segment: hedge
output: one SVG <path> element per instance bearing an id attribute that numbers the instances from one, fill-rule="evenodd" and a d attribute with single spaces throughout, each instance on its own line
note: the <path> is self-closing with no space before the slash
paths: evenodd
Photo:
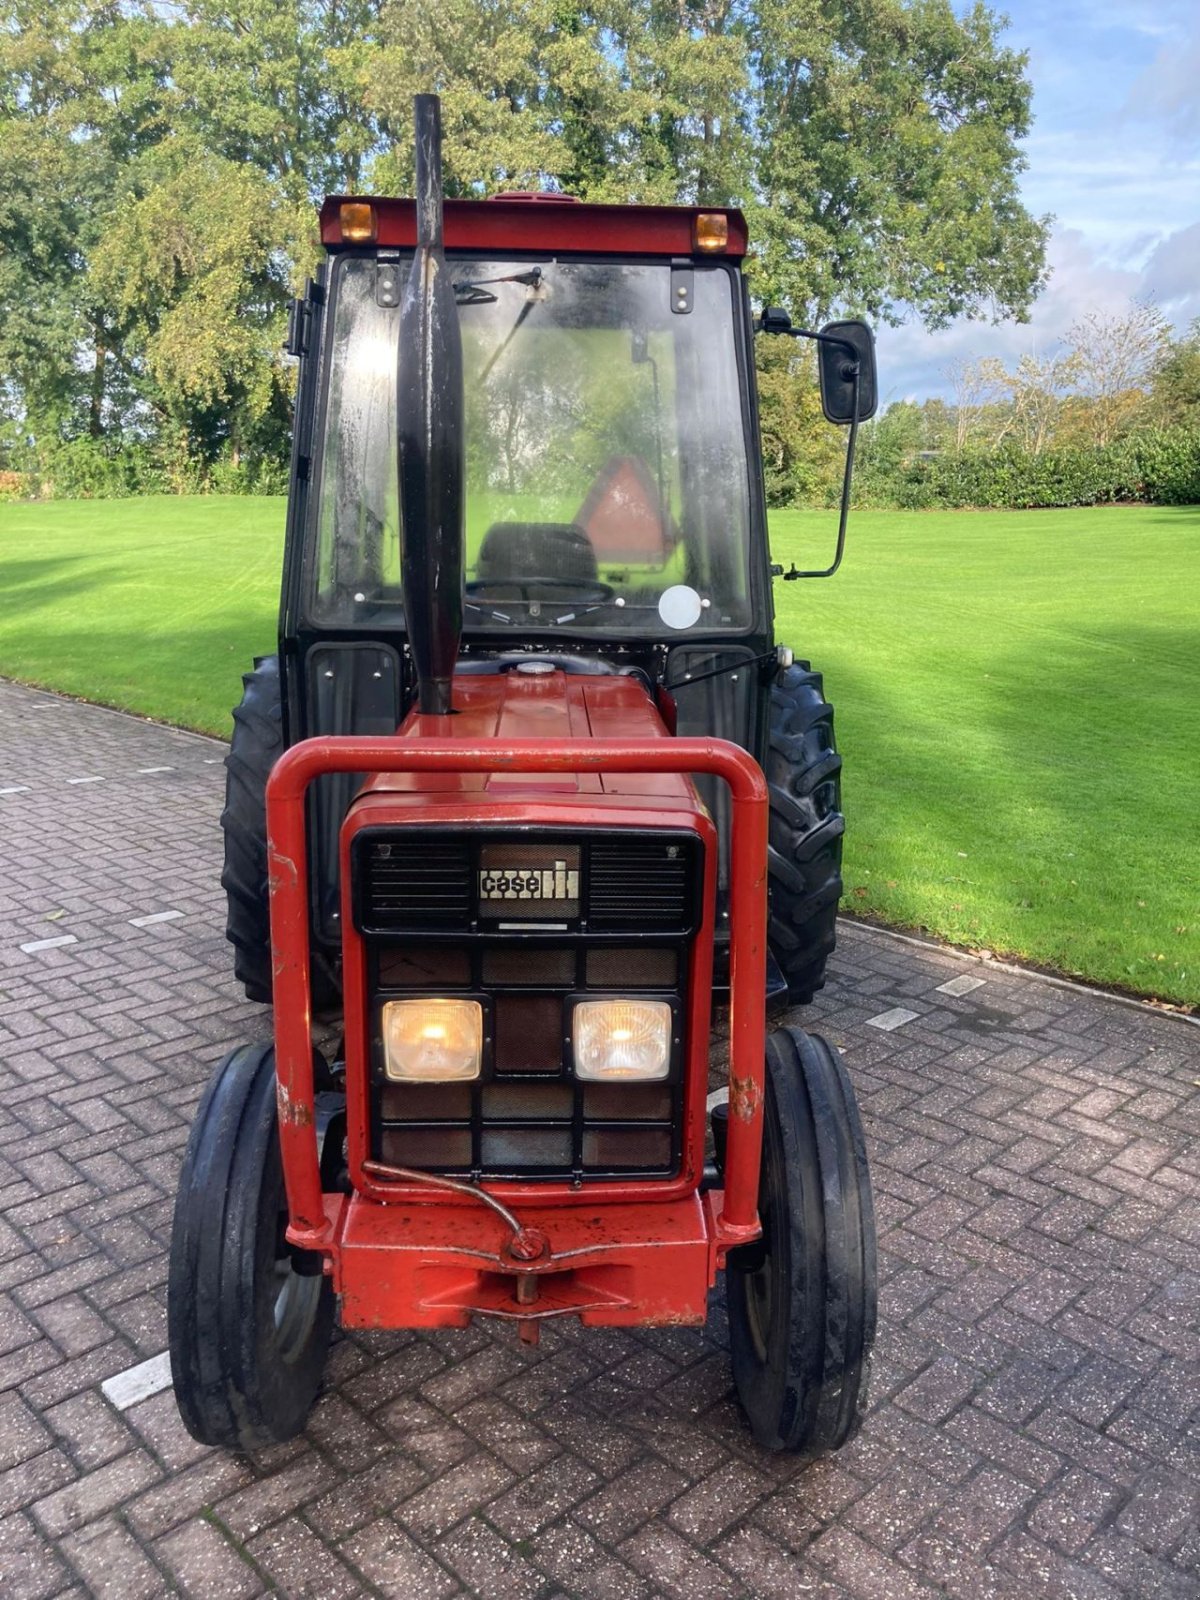
<path id="1" fill-rule="evenodd" d="M 1200 504 L 1200 432 L 1183 426 L 1132 434 L 1105 448 L 1059 448 L 1034 455 L 1007 445 L 993 452 L 941 453 L 901 460 L 873 458 L 868 445 L 854 479 L 856 505 L 904 509 L 965 508 L 1012 509 L 1066 507 L 1125 502 Z M 117 445 L 84 437 L 60 445 L 50 457 L 21 471 L 0 472 L 0 498 L 115 498 L 151 493 L 279 494 L 287 491 L 287 465 L 267 456 L 234 464 L 225 456 L 203 469 L 193 464 L 170 470 L 146 444 Z M 790 482 L 792 504 L 833 503 L 840 492 L 841 479 L 814 471 Z"/>
<path id="2" fill-rule="evenodd" d="M 1104 448 L 1059 448 L 1034 455 L 1006 445 L 993 452 L 919 457 L 896 465 L 867 462 L 857 481 L 857 503 L 906 509 L 951 508 L 1031 509 L 1129 502 L 1188 504 L 1200 502 L 1200 434 L 1191 429 L 1175 428 L 1134 434 Z"/>

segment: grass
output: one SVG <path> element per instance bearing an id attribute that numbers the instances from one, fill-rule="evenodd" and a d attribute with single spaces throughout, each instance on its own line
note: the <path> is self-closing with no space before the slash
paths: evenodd
<path id="1" fill-rule="evenodd" d="M 275 649 L 285 502 L 281 499 L 214 496 L 0 505 L 0 674 L 225 737 L 231 728 L 230 707 L 240 698 L 242 674 L 255 656 Z"/>
<path id="2" fill-rule="evenodd" d="M 844 571 L 827 583 L 776 584 L 779 635 L 824 669 L 846 762 L 846 904 L 854 911 L 1146 994 L 1200 1002 L 1200 582 L 1200 508 L 1129 507 L 1026 513 L 859 514 L 852 520 Z M 773 554 L 812 567 L 831 540 L 829 516 L 784 512 L 772 521 Z"/>
<path id="3" fill-rule="evenodd" d="M 1200 508 L 1130 508 L 1075 512 L 855 514 L 844 571 L 827 583 L 776 584 L 780 636 L 824 670 L 846 759 L 847 906 L 856 912 L 1161 998 L 1200 1003 L 1200 875 L 1196 837 L 1200 798 Z M 222 735 L 251 657 L 273 648 L 283 517 L 283 501 L 215 498 L 2 506 L 0 510 L 0 673 Z M 834 537 L 832 513 L 784 512 L 771 519 L 774 559 L 818 565 Z"/>

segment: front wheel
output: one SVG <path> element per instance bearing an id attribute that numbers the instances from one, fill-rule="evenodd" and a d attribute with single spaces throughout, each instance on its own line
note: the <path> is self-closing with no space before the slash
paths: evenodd
<path id="1" fill-rule="evenodd" d="M 876 1254 L 872 1197 L 863 1133 L 852 1086 L 837 1053 L 823 1040 L 791 1027 L 774 1031 L 768 1043 L 759 1209 L 763 1232 L 761 1239 L 729 1254 L 726 1276 L 732 1363 L 736 1388 L 756 1440 L 763 1446 L 813 1457 L 838 1449 L 857 1432 L 864 1412 L 877 1308 Z"/>
<path id="2" fill-rule="evenodd" d="M 298 1272 L 286 1239 L 287 1213 L 276 1111 L 274 1048 L 262 1042 L 234 1050 L 213 1075 L 193 1123 L 179 1183 L 171 1243 L 168 1282 L 168 1339 L 175 1398 L 187 1430 L 202 1443 L 246 1450 L 289 1439 L 301 1431 L 319 1387 L 333 1326 L 334 1297 L 328 1277 Z"/>

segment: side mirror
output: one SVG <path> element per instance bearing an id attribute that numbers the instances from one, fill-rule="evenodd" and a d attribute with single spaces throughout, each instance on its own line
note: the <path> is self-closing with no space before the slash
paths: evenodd
<path id="1" fill-rule="evenodd" d="M 818 344 L 818 369 L 822 407 L 827 420 L 836 425 L 868 420 L 877 410 L 877 381 L 873 333 L 863 321 L 847 320 L 827 324 L 821 331 Z M 856 371 L 858 387 L 857 419 L 855 415 L 855 381 Z"/>

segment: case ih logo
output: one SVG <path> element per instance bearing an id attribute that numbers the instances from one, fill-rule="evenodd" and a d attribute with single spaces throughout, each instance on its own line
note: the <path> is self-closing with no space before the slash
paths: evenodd
<path id="1" fill-rule="evenodd" d="M 479 892 L 481 901 L 571 901 L 577 899 L 579 891 L 579 871 L 568 867 L 565 860 L 557 860 L 548 868 L 484 868 L 479 873 Z"/>

